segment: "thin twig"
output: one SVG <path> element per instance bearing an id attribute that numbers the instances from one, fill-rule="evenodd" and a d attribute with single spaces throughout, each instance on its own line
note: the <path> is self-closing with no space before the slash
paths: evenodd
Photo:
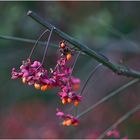
<path id="1" fill-rule="evenodd" d="M 112 97 L 119 93 L 123 91 L 127 88 L 133 85 L 138 82 L 139 82 L 139 79 L 136 79 L 132 80 L 127 83 L 116 90 L 112 92 L 100 100 L 96 103 L 92 105 L 88 108 L 76 116 L 78 117 L 78 118 L 84 115 L 92 110 L 99 105 L 103 103 Z"/>
<path id="2" fill-rule="evenodd" d="M 33 44 L 36 43 L 36 40 L 24 38 L 11 36 L 6 36 L 0 35 L 0 39 L 2 39 L 9 40 L 22 42 L 29 43 Z M 46 41 L 38 41 L 38 44 L 41 45 L 45 45 L 46 43 Z M 58 46 L 54 44 L 50 43 L 50 46 L 52 46 L 56 48 L 58 48 Z"/>
<path id="3" fill-rule="evenodd" d="M 9 40 L 15 41 L 18 42 L 16 41 L 21 42 L 34 44 L 36 41 L 36 40 L 24 38 L 12 36 L 2 35 L 0 35 L 0 39 Z M 137 49 L 138 50 L 133 49 L 129 50 L 131 49 L 129 49 L 125 50 L 126 53 L 130 53 L 128 52 L 134 53 L 138 53 L 139 55 L 139 50 Z M 45 45 L 46 43 L 46 41 L 38 41 L 38 44 L 41 45 Z M 51 43 L 50 43 L 50 46 L 57 48 L 59 47 L 55 44 Z M 112 50 L 110 51 L 115 51 L 113 50 L 118 51 L 116 48 L 111 48 Z M 83 52 L 81 52 L 82 55 L 87 55 Z"/>
<path id="4" fill-rule="evenodd" d="M 127 119 L 136 112 L 140 109 L 140 104 L 138 105 L 134 108 L 129 111 L 124 115 L 120 118 L 112 125 L 101 134 L 98 138 L 99 139 L 103 139 L 101 138 L 105 137 L 106 133 L 111 130 L 115 129 L 116 127 Z"/>
<path id="5" fill-rule="evenodd" d="M 73 45 L 80 50 L 96 60 L 97 61 L 101 63 L 107 67 L 114 72 L 120 75 L 123 75 L 129 77 L 140 78 L 140 72 L 138 72 L 129 68 L 128 68 L 125 66 L 112 63 L 110 60 L 103 55 L 91 49 L 85 45 L 76 40 L 67 34 L 63 32 L 59 29 L 55 27 L 56 26 L 50 24 L 47 20 L 45 20 L 41 17 L 35 13 L 31 11 L 28 11 L 27 15 L 29 16 L 42 25 L 47 28 L 51 30 L 52 27 L 54 27 L 54 32 L 58 34 L 59 36 Z"/>

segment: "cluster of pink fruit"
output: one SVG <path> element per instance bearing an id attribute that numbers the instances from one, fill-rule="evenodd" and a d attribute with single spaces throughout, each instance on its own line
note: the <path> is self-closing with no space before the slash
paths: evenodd
<path id="1" fill-rule="evenodd" d="M 25 61 L 23 61 L 19 71 L 15 71 L 17 70 L 14 68 L 12 70 L 12 79 L 14 79 L 21 78 L 23 83 L 25 84 L 32 85 L 38 90 L 45 91 L 48 89 L 51 89 L 55 87 L 59 87 L 60 89 L 58 96 L 60 96 L 60 97 L 62 104 L 71 103 L 75 104 L 74 105 L 74 106 L 78 106 L 79 102 L 79 100 L 80 102 L 82 97 L 76 92 L 79 88 L 80 84 L 80 79 L 72 76 L 72 68 L 70 68 L 66 65 L 68 60 L 69 61 L 72 57 L 73 53 L 73 50 L 67 46 L 65 42 L 63 41 L 59 43 L 59 50 L 61 54 L 54 69 L 50 69 L 49 71 L 43 67 L 43 64 L 42 64 L 38 61 L 31 62 L 30 58 Z M 57 111 L 56 115 L 63 119 L 64 121 L 61 123 L 65 126 L 74 125 L 75 127 L 78 123 L 78 122 L 77 118 L 76 118 L 71 115 L 64 115 L 64 113 L 58 110 Z"/>

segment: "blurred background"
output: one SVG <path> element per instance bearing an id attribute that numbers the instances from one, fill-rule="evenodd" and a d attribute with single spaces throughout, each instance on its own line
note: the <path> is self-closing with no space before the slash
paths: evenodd
<path id="1" fill-rule="evenodd" d="M 4 2 L 0 1 L 0 36 L 5 35 L 31 39 L 36 39 L 45 28 L 40 25 L 26 15 L 28 10 L 32 10 L 48 20 L 49 22 L 88 46 L 93 49 L 106 55 L 112 62 L 128 66 L 136 70 L 140 71 L 140 42 L 139 38 L 140 34 L 140 2 L 76 2 L 72 1 L 44 2 Z M 80 124 L 76 127 L 63 127 L 55 115 L 57 107 L 62 107 L 61 103 L 57 95 L 57 90 L 54 90 L 43 92 L 38 91 L 31 87 L 22 84 L 20 80 L 11 80 L 11 70 L 13 67 L 17 68 L 21 65 L 21 61 L 27 58 L 33 45 L 34 44 L 10 40 L 5 40 L 0 38 L 0 125 L 0 138 L 96 138 L 120 117 L 133 108 L 140 102 L 140 84 L 136 84 L 97 107 L 93 110 L 80 118 Z M 79 112 L 84 110 L 119 87 L 131 80 L 133 78 L 128 78 L 121 76 L 117 76 L 108 69 L 102 66 L 95 74 L 87 86 L 84 92 L 82 101 L 79 108 Z M 140 138 L 140 112 L 137 112 L 116 128 L 120 131 L 122 137 L 126 135 L 130 138 Z M 99 63 L 94 60 L 82 54 L 79 58 L 74 70 L 74 76 L 81 78 L 81 88 L 89 72 Z M 48 51 L 45 63 L 47 68 L 55 65 L 58 56 L 56 47 L 51 46 Z M 32 59 L 41 60 L 43 55 L 44 46 L 38 45 Z M 62 39 L 54 34 L 51 40 L 51 42 L 57 45 Z M 65 110 L 66 112 L 70 106 L 65 106 Z"/>

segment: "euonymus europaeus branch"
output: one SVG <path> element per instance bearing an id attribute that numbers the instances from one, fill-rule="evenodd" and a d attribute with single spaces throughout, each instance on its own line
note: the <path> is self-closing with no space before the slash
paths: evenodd
<path id="1" fill-rule="evenodd" d="M 92 105 L 88 108 L 82 112 L 77 115 L 78 118 L 93 110 L 94 108 L 100 105 L 109 99 L 116 95 L 120 93 L 129 87 L 139 82 L 139 79 L 136 79 L 132 80 L 118 88 L 112 92 L 110 93 L 106 96 L 101 99 L 96 103 Z"/>
<path id="2" fill-rule="evenodd" d="M 107 132 L 114 129 L 120 124 L 123 122 L 132 115 L 139 110 L 140 110 L 140 104 L 138 105 L 134 108 L 129 111 L 120 118 L 112 125 L 99 136 L 98 139 L 103 139 L 106 135 Z"/>
<path id="3" fill-rule="evenodd" d="M 0 39 L 10 40 L 22 42 L 34 44 L 36 43 L 36 40 L 29 39 L 25 38 L 16 37 L 12 36 L 8 36 L 0 35 Z M 45 45 L 46 43 L 46 41 L 38 41 L 38 44 L 41 45 Z M 50 45 L 56 48 L 58 48 L 58 46 L 54 44 L 51 43 Z"/>
<path id="4" fill-rule="evenodd" d="M 82 52 L 83 52 L 89 56 L 93 58 L 97 61 L 101 63 L 117 74 L 127 76 L 127 77 L 140 78 L 140 72 L 138 72 L 123 65 L 115 64 L 111 62 L 108 58 L 101 54 L 91 49 L 85 45 L 75 39 L 62 31 L 53 25 L 48 22 L 47 20 L 43 19 L 43 18 L 32 11 L 28 11 L 27 15 L 29 16 L 36 21 L 42 25 L 50 30 L 51 30 L 52 26 L 54 29 L 53 31 L 57 34 L 63 39 L 67 41 L 73 45 L 77 48 Z"/>

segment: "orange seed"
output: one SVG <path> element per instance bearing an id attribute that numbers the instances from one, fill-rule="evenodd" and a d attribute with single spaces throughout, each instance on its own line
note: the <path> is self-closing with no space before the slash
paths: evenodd
<path id="1" fill-rule="evenodd" d="M 43 85 L 42 87 L 41 85 L 41 90 L 44 91 L 46 91 L 48 86 L 47 85 Z"/>
<path id="2" fill-rule="evenodd" d="M 40 88 L 40 84 L 35 83 L 34 85 L 35 89 L 39 90 Z"/>
<path id="3" fill-rule="evenodd" d="M 78 90 L 80 86 L 80 84 L 74 84 L 73 87 L 74 90 Z"/>
<path id="4" fill-rule="evenodd" d="M 71 100 L 73 99 L 69 98 L 67 99 L 68 103 L 71 103 L 73 101 Z"/>
<path id="5" fill-rule="evenodd" d="M 22 79 L 22 83 L 26 84 L 24 83 L 26 83 L 26 78 L 24 76 Z"/>
<path id="6" fill-rule="evenodd" d="M 76 108 L 79 104 L 80 103 L 76 100 L 75 102 L 74 100 L 74 106 L 76 106 Z"/>
<path id="7" fill-rule="evenodd" d="M 64 48 L 65 47 L 65 43 L 63 42 L 60 43 L 60 48 Z"/>
<path id="8" fill-rule="evenodd" d="M 69 120 L 65 120 L 67 121 L 65 122 L 67 126 L 70 126 L 72 124 L 72 120 L 71 119 L 67 119 Z"/>
<path id="9" fill-rule="evenodd" d="M 66 121 L 63 121 L 62 124 L 64 126 L 66 126 Z"/>
<path id="10" fill-rule="evenodd" d="M 67 101 L 65 100 L 67 99 L 62 99 L 62 104 L 64 104 L 65 105 Z"/>
<path id="11" fill-rule="evenodd" d="M 72 56 L 69 52 L 66 56 L 66 59 L 69 60 L 70 60 Z"/>

